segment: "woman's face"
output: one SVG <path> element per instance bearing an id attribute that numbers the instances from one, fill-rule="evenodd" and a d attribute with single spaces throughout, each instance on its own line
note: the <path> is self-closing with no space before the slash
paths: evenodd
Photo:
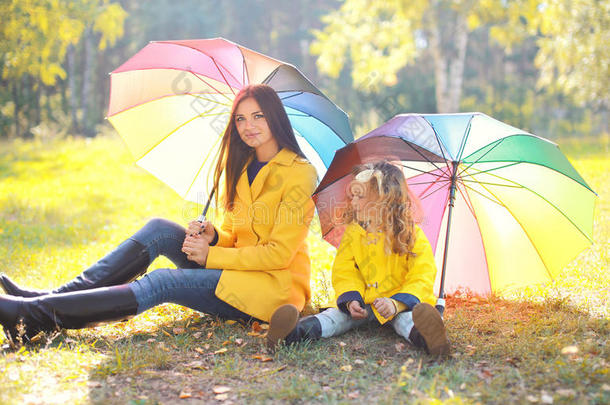
<path id="1" fill-rule="evenodd" d="M 279 149 L 276 140 L 272 134 L 262 110 L 256 100 L 252 97 L 248 97 L 241 101 L 235 111 L 235 124 L 239 135 L 243 142 L 256 150 L 257 158 L 261 161 L 267 161 L 267 157 L 273 157 Z"/>

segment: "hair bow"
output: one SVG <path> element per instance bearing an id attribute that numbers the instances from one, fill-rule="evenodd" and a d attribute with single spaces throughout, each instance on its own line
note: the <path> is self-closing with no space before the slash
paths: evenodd
<path id="1" fill-rule="evenodd" d="M 378 190 L 380 195 L 382 194 L 382 184 L 383 174 L 380 170 L 374 169 L 367 169 L 360 172 L 355 176 L 355 180 L 365 183 L 369 182 L 373 176 L 377 179 Z"/>

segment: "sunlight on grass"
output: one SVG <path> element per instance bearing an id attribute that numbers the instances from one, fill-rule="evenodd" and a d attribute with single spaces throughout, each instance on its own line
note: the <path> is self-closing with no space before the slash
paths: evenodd
<path id="1" fill-rule="evenodd" d="M 147 378 L 162 381 L 176 374 L 178 381 L 198 375 L 197 385 L 233 384 L 237 401 L 289 401 L 338 402 L 372 396 L 381 402 L 401 402 L 408 397 L 423 403 L 438 401 L 450 403 L 497 402 L 533 395 L 538 400 L 553 388 L 572 387 L 556 403 L 579 400 L 602 404 L 610 395 L 610 386 L 602 384 L 610 373 L 608 351 L 610 278 L 608 272 L 610 220 L 610 162 L 607 138 L 577 141 L 567 140 L 561 146 L 579 172 L 599 195 L 594 222 L 594 244 L 564 269 L 563 277 L 542 286 L 533 286 L 502 297 L 484 299 L 457 297 L 447 303 L 447 327 L 455 351 L 451 361 L 442 366 L 430 362 L 420 351 L 399 347 L 400 338 L 387 329 L 356 331 L 340 338 L 279 350 L 271 367 L 252 359 L 262 348 L 261 338 L 250 336 L 245 326 L 219 323 L 192 310 L 173 305 L 161 305 L 131 320 L 79 331 L 65 331 L 52 341 L 16 352 L 5 352 L 0 358 L 0 403 L 35 403 L 43 398 L 50 403 L 114 402 L 118 391 L 137 401 L 170 402 L 176 398 L 144 394 Z M 54 288 L 78 274 L 151 219 L 160 216 L 184 224 L 198 215 L 202 207 L 184 201 L 160 181 L 134 165 L 119 136 L 109 134 L 92 139 L 0 142 L 0 269 L 20 283 L 35 288 Z M 319 225 L 316 218 L 307 239 L 312 263 L 312 304 L 314 308 L 326 305 L 333 297 L 330 274 L 335 249 L 321 239 Z M 174 266 L 162 257 L 152 264 L 150 269 Z M 562 348 L 576 346 L 577 354 L 563 355 Z M 211 355 L 220 348 L 230 348 L 226 355 Z M 352 372 L 341 371 L 340 366 L 354 364 Z M 271 377 L 257 377 L 287 367 Z M 194 359 L 199 359 L 195 369 L 189 368 Z"/>

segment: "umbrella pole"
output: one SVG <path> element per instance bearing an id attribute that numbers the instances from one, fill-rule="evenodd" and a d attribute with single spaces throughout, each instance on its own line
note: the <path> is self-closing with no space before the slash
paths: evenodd
<path id="1" fill-rule="evenodd" d="M 445 305 L 444 283 L 445 279 L 449 242 L 450 230 L 451 226 L 452 210 L 454 206 L 455 197 L 457 182 L 457 174 L 458 162 L 453 160 L 452 165 L 452 172 L 450 189 L 448 217 L 445 241 L 440 285 L 439 295 L 436 307 L 442 315 L 444 311 Z"/>
<path id="2" fill-rule="evenodd" d="M 204 221 L 211 202 L 215 192 L 215 188 L 213 188 L 208 198 L 208 200 L 201 214 L 197 219 L 198 222 L 202 222 Z"/>

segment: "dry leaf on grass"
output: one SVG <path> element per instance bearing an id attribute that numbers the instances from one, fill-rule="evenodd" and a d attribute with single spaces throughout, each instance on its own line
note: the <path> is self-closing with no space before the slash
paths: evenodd
<path id="1" fill-rule="evenodd" d="M 213 390 L 214 394 L 224 394 L 232 390 L 231 389 L 231 388 L 227 386 L 223 386 L 219 385 L 220 386 L 214 386 L 212 390 Z"/>
<path id="2" fill-rule="evenodd" d="M 404 350 L 405 346 L 405 344 L 401 342 L 397 343 L 396 343 L 394 347 L 397 352 L 402 352 Z"/>
<path id="3" fill-rule="evenodd" d="M 353 399 L 357 399 L 359 396 L 359 391 L 355 390 L 357 391 L 353 391 L 347 394 L 348 398 Z"/>
<path id="4" fill-rule="evenodd" d="M 340 368 L 341 371 L 350 372 L 352 371 L 352 366 L 350 365 L 345 365 Z"/>
<path id="5" fill-rule="evenodd" d="M 223 354 L 227 352 L 229 350 L 226 348 L 223 348 L 219 349 L 213 352 L 213 354 Z"/>
<path id="6" fill-rule="evenodd" d="M 184 399 L 191 398 L 192 396 L 190 392 L 180 392 L 179 397 L 180 399 Z"/>
<path id="7" fill-rule="evenodd" d="M 259 361 L 263 362 L 268 362 L 273 361 L 273 358 L 265 355 L 260 354 L 257 354 L 252 356 L 253 359 L 261 360 Z"/>
<path id="8" fill-rule="evenodd" d="M 173 328 L 173 330 L 172 330 L 175 335 L 177 335 L 185 333 L 186 331 L 185 329 L 180 327 L 175 327 L 177 328 Z"/>

